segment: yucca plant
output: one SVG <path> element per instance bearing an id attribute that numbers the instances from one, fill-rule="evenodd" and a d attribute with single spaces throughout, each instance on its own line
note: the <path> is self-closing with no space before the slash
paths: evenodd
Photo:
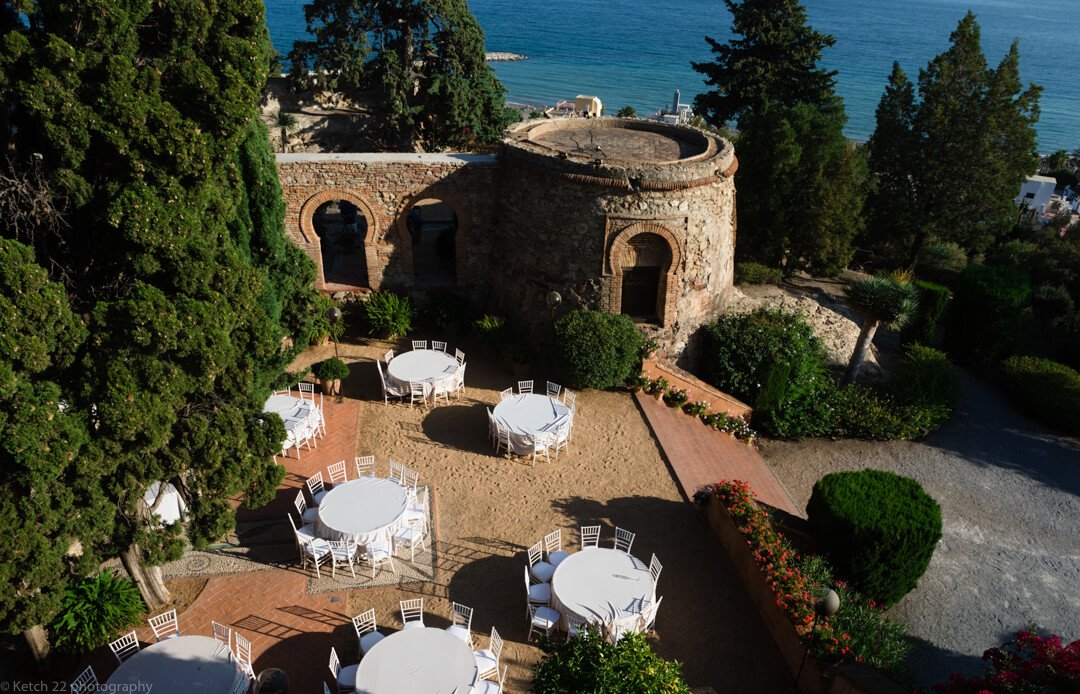
<path id="1" fill-rule="evenodd" d="M 390 339 L 397 339 L 405 336 L 411 331 L 413 315 L 413 309 L 408 298 L 399 296 L 390 291 L 381 291 L 371 294 L 365 305 L 365 311 L 370 327 L 371 334 Z"/>
<path id="2" fill-rule="evenodd" d="M 895 272 L 856 280 L 849 283 L 845 290 L 848 303 L 860 313 L 862 320 L 860 332 L 843 380 L 844 385 L 853 382 L 857 376 L 878 327 L 883 324 L 894 329 L 902 328 L 917 314 L 919 289 L 913 283 L 911 273 Z"/>
<path id="3" fill-rule="evenodd" d="M 113 640 L 117 634 L 138 623 L 146 608 L 134 582 L 106 570 L 98 574 L 75 581 L 67 588 L 59 611 L 50 626 L 52 644 L 59 650 L 70 653 L 77 653 L 90 651 Z"/>

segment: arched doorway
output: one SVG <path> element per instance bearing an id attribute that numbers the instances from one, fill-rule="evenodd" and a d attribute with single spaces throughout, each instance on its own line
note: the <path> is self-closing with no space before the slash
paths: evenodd
<path id="1" fill-rule="evenodd" d="M 640 233 L 629 239 L 624 247 L 618 260 L 621 271 L 621 302 L 619 312 L 630 316 L 639 322 L 662 323 L 666 299 L 667 275 L 672 263 L 671 249 L 666 239 L 656 233 Z"/>
<path id="2" fill-rule="evenodd" d="M 406 215 L 406 227 L 411 240 L 415 285 L 421 287 L 456 286 L 456 238 L 458 226 L 457 214 L 449 204 L 436 198 L 424 198 L 413 204 Z"/>
<path id="3" fill-rule="evenodd" d="M 312 227 L 320 239 L 321 257 L 325 285 L 339 285 L 351 287 L 368 287 L 367 265 L 365 256 L 364 241 L 367 232 L 368 220 L 358 206 L 345 198 L 322 203 L 312 214 Z"/>

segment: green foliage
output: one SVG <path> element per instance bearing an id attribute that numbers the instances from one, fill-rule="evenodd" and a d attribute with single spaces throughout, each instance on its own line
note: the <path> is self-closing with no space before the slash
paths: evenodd
<path id="1" fill-rule="evenodd" d="M 535 669 L 532 690 L 538 694 L 563 694 L 567 692 L 588 692 L 592 694 L 622 694 L 629 692 L 644 694 L 689 694 L 690 690 L 681 677 L 681 664 L 663 660 L 650 649 L 644 634 L 628 633 L 613 644 L 592 627 L 588 627 L 579 637 L 568 639 L 543 639 L 542 644 L 545 654 Z"/>
<path id="2" fill-rule="evenodd" d="M 913 589 L 928 566 L 941 533 L 942 525 L 940 507 L 915 480 L 884 471 L 866 469 L 862 471 L 831 473 L 815 483 L 807 509 L 808 518 L 817 544 L 837 572 L 857 590 L 888 605 L 893 604 Z"/>
<path id="3" fill-rule="evenodd" d="M 927 270 L 940 274 L 945 273 L 959 273 L 968 265 L 969 261 L 966 251 L 958 244 L 951 241 L 939 241 L 935 239 L 930 239 L 921 247 L 919 255 L 920 272 Z"/>
<path id="4" fill-rule="evenodd" d="M 683 388 L 673 388 L 667 390 L 664 394 L 662 399 L 668 406 L 676 409 L 680 409 L 689 401 L 687 390 Z"/>
<path id="5" fill-rule="evenodd" d="M 1002 385 L 1011 402 L 1028 415 L 1071 434 L 1080 434 L 1080 373 L 1065 365 L 1046 359 L 1030 356 L 1013 356 L 1003 362 L 1000 369 Z"/>
<path id="6" fill-rule="evenodd" d="M 833 96 L 836 72 L 824 70 L 818 66 L 823 50 L 834 45 L 834 37 L 818 32 L 808 25 L 805 7 L 797 0 L 724 0 L 732 19 L 732 33 L 737 37 L 724 44 L 709 37 L 705 39 L 716 57 L 709 63 L 691 63 L 694 70 L 704 75 L 706 85 L 714 88 L 695 97 L 693 110 L 713 126 L 725 126 L 733 119 L 742 131 L 746 117 L 774 104 L 785 107 L 826 102 Z"/>
<path id="7" fill-rule="evenodd" d="M 137 624 L 145 610 L 145 606 L 134 583 L 107 570 L 96 575 L 74 581 L 65 592 L 60 610 L 49 627 L 52 644 L 61 651 L 72 654 L 87 653 L 113 640 L 121 632 Z"/>
<path id="8" fill-rule="evenodd" d="M 484 33 L 464 0 L 364 0 L 314 0 L 304 6 L 307 28 L 313 39 L 296 41 L 289 54 L 291 83 L 302 91 L 316 87 L 363 97 L 374 115 L 370 135 L 384 148 L 411 151 L 419 144 L 430 151 L 496 142 L 507 125 L 517 118 L 517 113 L 504 107 L 504 89 L 485 60 Z"/>
<path id="9" fill-rule="evenodd" d="M 616 112 L 615 116 L 621 118 L 637 118 L 637 113 L 636 109 L 632 106 L 627 105 L 622 107 Z"/>
<path id="10" fill-rule="evenodd" d="M 645 392 L 651 395 L 661 395 L 665 393 L 670 386 L 669 382 L 664 377 L 659 377 L 649 381 L 644 387 Z"/>
<path id="11" fill-rule="evenodd" d="M 1035 315 L 1043 319 L 1050 320 L 1070 313 L 1074 310 L 1075 306 L 1071 296 L 1066 288 L 1060 285 L 1041 285 L 1034 291 L 1032 305 Z"/>
<path id="12" fill-rule="evenodd" d="M 930 344 L 936 336 L 938 324 L 950 299 L 950 291 L 948 287 L 924 280 L 915 280 L 914 284 L 918 290 L 918 308 L 913 318 L 901 331 L 901 338 L 903 342 L 919 342 L 925 344 Z"/>
<path id="13" fill-rule="evenodd" d="M 554 324 L 555 359 L 558 370 L 569 386 L 576 388 L 609 388 L 621 383 L 637 369 L 639 359 L 638 353 L 645 340 L 629 316 L 601 311 L 575 310 L 562 317 Z"/>
<path id="14" fill-rule="evenodd" d="M 390 339 L 396 339 L 407 336 L 412 328 L 413 310 L 408 297 L 403 297 L 386 290 L 372 293 L 364 305 L 365 314 L 370 327 L 370 333 L 377 336 Z"/>
<path id="15" fill-rule="evenodd" d="M 313 364 L 312 371 L 316 378 L 322 381 L 326 381 L 341 380 L 347 378 L 349 374 L 349 368 L 343 361 L 336 357 L 330 358 Z"/>
<path id="16" fill-rule="evenodd" d="M 462 328 L 468 325 L 469 319 L 468 307 L 462 298 L 448 294 L 441 294 L 434 297 L 422 313 L 425 324 L 440 332 L 445 332 Z"/>
<path id="17" fill-rule="evenodd" d="M 752 262 L 739 262 L 735 264 L 735 284 L 749 285 L 772 284 L 779 284 L 783 279 L 783 272 L 778 268 L 766 266 L 760 263 Z"/>
<path id="18" fill-rule="evenodd" d="M 1016 340 L 1022 312 L 1031 294 L 1030 282 L 1026 274 L 1018 270 L 981 265 L 970 265 L 962 274 L 951 305 L 945 333 L 945 345 L 951 356 L 961 363 L 986 363 L 994 361 L 1006 354 Z"/>
<path id="19" fill-rule="evenodd" d="M 497 354 L 503 354 L 510 336 L 504 320 L 501 316 L 486 314 L 473 322 L 473 330 L 485 348 Z"/>
<path id="20" fill-rule="evenodd" d="M 941 351 L 916 343 L 907 345 L 904 350 L 904 357 L 886 385 L 886 391 L 893 395 L 901 406 L 919 407 L 927 410 L 930 423 L 927 430 L 932 430 L 945 423 L 961 398 L 963 392 L 958 370 Z"/>

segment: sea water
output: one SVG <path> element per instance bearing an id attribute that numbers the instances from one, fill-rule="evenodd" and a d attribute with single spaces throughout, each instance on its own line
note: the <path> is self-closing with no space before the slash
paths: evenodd
<path id="1" fill-rule="evenodd" d="M 494 63 L 495 70 L 508 91 L 508 100 L 549 105 L 582 93 L 600 97 L 609 114 L 628 104 L 644 115 L 670 103 L 675 89 L 681 90 L 683 104 L 691 102 L 694 95 L 707 89 L 702 76 L 691 69 L 690 61 L 709 61 L 712 55 L 704 36 L 709 36 L 722 43 L 730 39 L 730 16 L 722 0 L 469 0 L 486 34 L 487 50 L 527 54 L 529 61 Z M 804 0 L 813 27 L 836 38 L 836 46 L 825 51 L 824 66 L 838 71 L 837 87 L 848 109 L 847 136 L 861 140 L 868 137 L 874 128 L 874 112 L 895 59 L 913 80 L 931 58 L 947 49 L 949 35 L 968 8 L 975 12 L 982 30 L 983 49 L 992 65 L 997 65 L 1015 38 L 1020 40 L 1022 80 L 1042 84 L 1041 117 L 1037 126 L 1039 149 L 1044 152 L 1080 148 L 1080 80 L 1073 65 L 1080 52 L 1080 0 Z M 302 0 L 266 0 L 268 26 L 276 50 L 286 54 L 294 40 L 305 37 Z"/>

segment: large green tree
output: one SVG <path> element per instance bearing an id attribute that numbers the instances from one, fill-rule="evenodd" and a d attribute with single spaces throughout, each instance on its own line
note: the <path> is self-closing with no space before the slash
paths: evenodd
<path id="1" fill-rule="evenodd" d="M 177 527 L 162 527 L 152 516 L 157 499 L 144 500 L 145 491 L 157 480 L 170 481 L 186 498 L 190 512 L 186 535 L 197 547 L 219 538 L 233 526 L 232 498 L 242 493 L 250 506 L 269 501 L 285 471 L 272 458 L 285 434 L 279 418 L 261 413 L 263 400 L 291 357 L 282 340 L 290 333 L 301 347 L 311 331 L 311 265 L 283 236 L 280 195 L 264 126 L 258 122 L 257 108 L 270 63 L 269 43 L 260 0 L 193 2 L 185 0 L 95 0 L 47 2 L 4 1 L 0 13 L 22 17 L 0 37 L 0 93 L 5 98 L 1 143 L 15 172 L 39 166 L 50 195 L 64 213 L 64 224 L 0 224 L 0 235 L 32 244 L 35 261 L 62 285 L 73 311 L 82 316 L 88 334 L 70 365 L 51 376 L 67 396 L 70 416 L 85 418 L 87 438 L 73 454 L 81 481 L 110 503 L 114 517 L 104 537 L 79 537 L 93 551 L 120 556 L 151 609 L 169 598 L 156 565 L 179 554 L 183 545 Z M 6 629 L 19 628 L 11 612 L 0 616 Z"/>
<path id="2" fill-rule="evenodd" d="M 723 0 L 732 16 L 732 32 L 737 36 L 727 43 L 721 43 L 709 37 L 705 39 L 716 56 L 712 62 L 692 63 L 693 69 L 704 75 L 706 84 L 714 89 L 695 96 L 694 110 L 713 126 L 722 127 L 734 119 L 740 129 L 745 126 L 744 119 L 773 104 L 788 107 L 803 103 L 817 104 L 829 100 L 834 90 L 836 72 L 826 70 L 818 65 L 824 49 L 834 45 L 835 37 L 815 31 L 808 23 L 806 11 L 800 0 Z"/>
<path id="3" fill-rule="evenodd" d="M 504 102 L 505 90 L 485 61 L 484 34 L 465 0 L 315 0 L 304 7 L 308 31 L 314 39 L 297 41 L 289 53 L 291 82 L 300 87 L 341 91 L 364 101 L 370 107 L 372 138 L 387 148 L 406 150 L 433 150 L 495 142 L 510 121 Z"/>

